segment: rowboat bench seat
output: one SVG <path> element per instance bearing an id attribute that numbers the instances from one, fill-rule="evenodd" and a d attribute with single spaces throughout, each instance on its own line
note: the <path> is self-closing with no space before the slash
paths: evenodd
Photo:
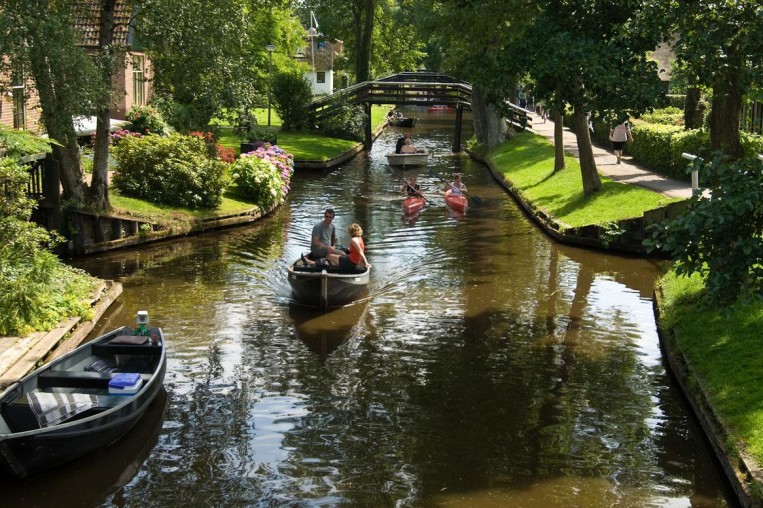
<path id="1" fill-rule="evenodd" d="M 139 355 L 160 355 L 162 351 L 162 347 L 159 345 L 154 345 L 148 344 L 144 345 L 124 344 L 108 344 L 94 344 L 92 347 L 92 352 L 94 355 L 105 356 L 120 354 Z"/>
<path id="2" fill-rule="evenodd" d="M 125 401 L 125 397 L 117 395 L 100 395 L 80 393 L 54 393 L 39 391 L 34 391 L 22 395 L 9 403 L 3 403 L 2 408 L 2 415 L 13 432 L 21 432 L 43 428 L 53 425 L 58 425 L 82 419 L 100 413 L 118 405 Z"/>
<path id="3" fill-rule="evenodd" d="M 38 386 L 41 388 L 66 387 L 75 388 L 108 388 L 109 381 L 117 373 L 107 372 L 67 371 L 61 371 L 49 370 L 39 375 L 38 380 Z M 141 378 L 146 382 L 151 379 L 152 374 L 141 374 Z"/>
<path id="4" fill-rule="evenodd" d="M 328 274 L 346 274 L 348 275 L 361 274 L 365 273 L 366 269 L 346 269 L 332 266 L 330 267 L 303 266 L 296 266 L 292 267 L 294 272 L 309 273 L 320 273 L 325 270 Z"/>

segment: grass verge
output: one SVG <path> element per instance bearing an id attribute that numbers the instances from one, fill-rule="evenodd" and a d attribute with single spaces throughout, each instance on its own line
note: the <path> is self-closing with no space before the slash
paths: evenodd
<path id="1" fill-rule="evenodd" d="M 555 218 L 561 223 L 574 227 L 597 224 L 601 225 L 615 221 L 642 216 L 645 211 L 661 207 L 679 199 L 666 197 L 658 193 L 640 187 L 618 183 L 601 176 L 603 189 L 591 196 L 584 196 L 579 162 L 572 156 L 565 156 L 565 169 L 554 174 L 554 148 L 552 143 L 542 136 L 526 132 L 515 136 L 511 141 L 503 143 L 488 153 L 488 158 L 496 169 L 509 182 L 519 189 L 525 199 Z"/>
<path id="2" fill-rule="evenodd" d="M 661 326 L 673 330 L 676 341 L 676 347 L 686 355 L 692 373 L 705 390 L 716 412 L 724 422 L 731 435 L 731 442 L 740 444 L 758 464 L 763 464 L 763 350 L 760 346 L 761 327 L 763 323 L 763 302 L 731 305 L 727 307 L 710 307 L 700 299 L 705 289 L 702 281 L 697 275 L 691 278 L 679 277 L 672 270 L 659 281 L 663 297 L 660 302 Z"/>
<path id="3" fill-rule="evenodd" d="M 271 127 L 263 127 L 277 132 L 278 140 L 278 146 L 294 155 L 295 160 L 314 161 L 326 161 L 336 157 L 355 146 L 359 142 L 348 140 L 327 137 L 319 134 L 281 131 L 281 119 L 271 110 Z M 232 126 L 221 120 L 216 119 L 212 122 L 220 132 L 219 142 L 224 146 L 234 149 L 237 156 L 240 152 L 240 144 L 242 139 L 234 134 Z M 374 105 L 371 112 L 371 125 L 374 130 L 381 126 L 386 120 L 386 115 L 389 108 L 384 106 Z M 255 112 L 259 126 L 267 126 L 267 108 L 256 108 Z"/>

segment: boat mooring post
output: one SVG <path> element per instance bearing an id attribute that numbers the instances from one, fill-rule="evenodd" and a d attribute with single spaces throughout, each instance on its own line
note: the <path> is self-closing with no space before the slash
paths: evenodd
<path id="1" fill-rule="evenodd" d="M 456 113 L 455 132 L 454 141 L 452 149 L 452 152 L 456 153 L 461 151 L 461 135 L 463 112 L 463 105 L 459 103 L 456 107 Z"/>

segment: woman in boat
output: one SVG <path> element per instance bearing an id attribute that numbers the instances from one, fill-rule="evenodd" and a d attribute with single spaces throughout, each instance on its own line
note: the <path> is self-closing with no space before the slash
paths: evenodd
<path id="1" fill-rule="evenodd" d="M 421 194 L 420 186 L 417 182 L 417 178 L 415 175 L 411 175 L 406 183 L 405 180 L 401 190 L 405 192 L 408 197 L 423 197 L 422 192 Z"/>
<path id="2" fill-rule="evenodd" d="M 362 237 L 363 230 L 357 223 L 353 223 L 348 227 L 348 231 L 351 237 L 349 247 L 349 254 L 329 254 L 327 258 L 330 264 L 345 269 L 360 269 L 371 268 L 371 264 L 368 262 L 364 253 L 365 247 Z"/>
<path id="3" fill-rule="evenodd" d="M 461 195 L 467 191 L 466 185 L 461 181 L 461 177 L 460 173 L 455 173 L 453 176 L 453 181 L 448 183 L 445 188 L 446 193 L 449 189 L 451 191 L 451 195 Z"/>
<path id="4" fill-rule="evenodd" d="M 413 144 L 411 138 L 406 138 L 404 144 L 401 148 L 400 153 L 405 154 L 412 154 L 417 152 L 416 148 Z"/>

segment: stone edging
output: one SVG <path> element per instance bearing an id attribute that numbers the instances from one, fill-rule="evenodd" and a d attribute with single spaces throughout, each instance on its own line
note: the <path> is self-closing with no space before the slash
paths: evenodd
<path id="1" fill-rule="evenodd" d="M 745 507 L 763 507 L 763 501 L 757 487 L 763 484 L 763 470 L 736 444 L 729 444 L 730 438 L 727 429 L 709 401 L 709 397 L 698 379 L 692 375 L 689 363 L 682 351 L 675 347 L 676 338 L 673 330 L 663 328 L 660 324 L 660 301 L 663 296 L 658 287 L 653 294 L 653 307 L 661 348 L 671 373 L 683 392 L 686 399 L 703 430 L 741 505 Z"/>

